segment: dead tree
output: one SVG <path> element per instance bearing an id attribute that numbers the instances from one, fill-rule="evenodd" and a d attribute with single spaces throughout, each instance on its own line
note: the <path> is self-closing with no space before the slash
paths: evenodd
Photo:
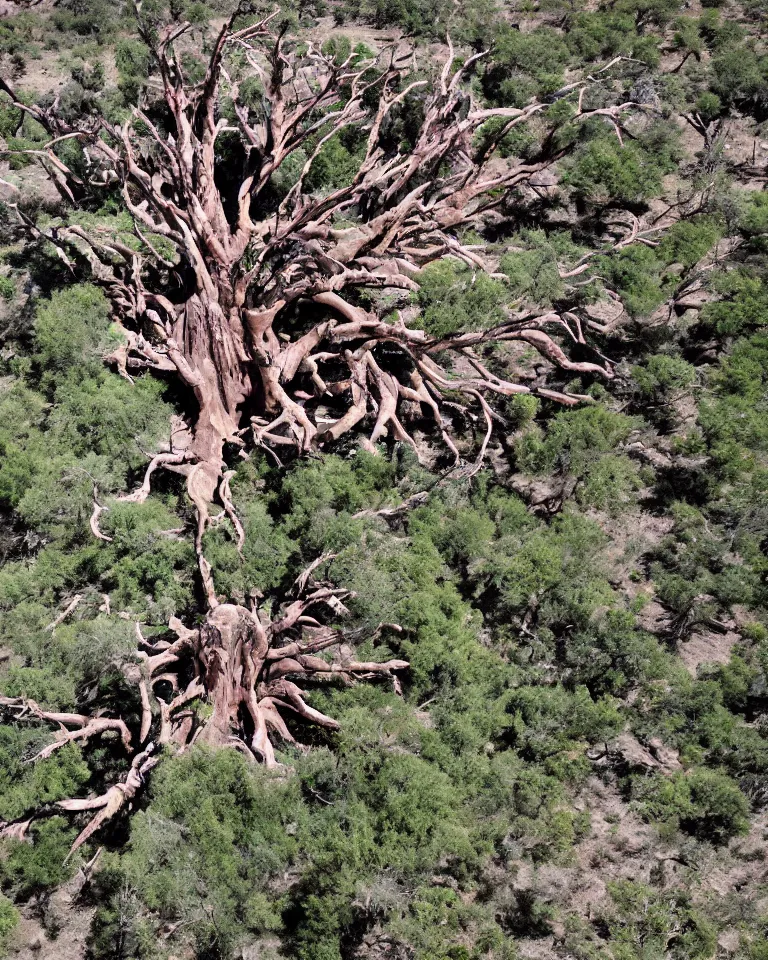
<path id="1" fill-rule="evenodd" d="M 334 60 L 311 44 L 300 50 L 270 16 L 245 25 L 238 10 L 216 36 L 202 81 L 186 81 L 179 51 L 189 24 L 139 29 L 155 60 L 158 84 L 119 126 L 99 116 L 66 123 L 56 110 L 26 103 L 1 79 L 0 89 L 49 132 L 50 142 L 34 152 L 68 203 L 75 206 L 97 191 L 119 191 L 134 223 L 134 244 L 71 223 L 43 230 L 19 211 L 30 234 L 51 244 L 72 270 L 85 271 L 109 296 L 124 343 L 108 359 L 125 378 L 144 368 L 179 378 L 196 398 L 197 416 L 185 443 L 153 457 L 133 501 L 146 499 L 155 470 L 182 474 L 197 517 L 195 545 L 208 608 L 202 628 L 192 631 L 175 622 L 176 642 L 147 646 L 139 685 L 145 716 L 129 775 L 102 797 L 59 804 L 60 809 L 99 811 L 77 845 L 130 799 L 157 758 L 149 744 L 188 743 L 194 738 L 233 745 L 268 763 L 275 762 L 271 736 L 292 740 L 281 713 L 288 711 L 330 728 L 335 722 L 307 706 L 300 681 L 334 672 L 346 678 L 392 674 L 406 663 L 329 663 L 317 654 L 342 639 L 317 619 L 317 610 L 341 604 L 342 592 L 302 577 L 299 595 L 276 620 L 220 600 L 202 545 L 212 503 L 219 501 L 242 543 L 244 533 L 231 500 L 227 445 L 308 452 L 355 431 L 370 450 L 386 437 L 414 445 L 405 412 L 414 409 L 431 418 L 453 458 L 461 458 L 451 419 L 472 409 L 483 429 L 473 469 L 483 462 L 494 422 L 493 399 L 531 392 L 570 405 L 585 398 L 562 389 L 528 386 L 492 372 L 478 351 L 487 343 L 516 342 L 531 346 L 557 369 L 610 378 L 611 364 L 595 350 L 591 360 L 572 360 L 566 351 L 575 342 L 587 353 L 586 329 L 576 312 L 518 310 L 492 328 L 435 338 L 416 324 L 383 318 L 360 302 L 361 290 L 416 291 L 420 270 L 442 257 L 453 257 L 476 271 L 489 267 L 477 249 L 461 242 L 461 233 L 503 208 L 510 196 L 567 152 L 551 128 L 544 134 L 538 158 L 525 162 L 499 159 L 494 147 L 516 126 L 540 118 L 548 105 L 535 101 L 520 109 L 478 105 L 466 82 L 485 54 L 472 55 L 457 68 L 452 46 L 434 84 L 411 74 L 412 55 L 388 49 L 372 61 Z M 321 193 L 307 187 L 313 164 L 330 139 L 350 127 L 363 132 L 364 145 L 358 169 L 347 185 Z M 30 702 L 4 700 L 6 710 L 58 725 L 62 732 L 52 747 L 117 730 L 129 750 L 133 741 L 121 720 L 46 713 Z M 558 91 L 559 100 L 572 98 L 571 123 L 600 117 L 621 136 L 624 116 L 633 103 L 585 107 L 591 88 L 609 89 L 610 63 L 602 72 Z M 405 152 L 388 135 L 393 117 L 414 100 L 422 114 L 412 146 Z M 628 231 L 561 273 L 566 282 L 578 286 L 597 256 L 643 236 L 634 219 Z M 274 176 L 299 155 L 305 157 L 290 188 L 275 200 Z M 224 135 L 237 141 L 243 166 L 238 172 L 218 154 Z M 76 168 L 63 162 L 56 148 L 65 140 L 78 141 L 82 160 Z M 248 106 L 239 91 L 249 76 L 261 84 L 261 105 Z M 208 698 L 213 715 L 201 726 L 188 708 L 196 697 Z M 338 416 L 321 426 L 319 406 L 338 410 Z M 98 537 L 100 505 L 95 495 L 91 526 Z M 385 363 L 380 348 L 399 357 L 399 365 Z"/>
<path id="2" fill-rule="evenodd" d="M 137 687 L 141 708 L 140 730 L 132 732 L 122 718 L 44 710 L 32 699 L 0 696 L 0 711 L 18 722 L 50 723 L 56 730 L 53 740 L 28 761 L 42 761 L 72 741 L 84 744 L 94 737 L 116 735 L 132 763 L 126 777 L 95 798 L 61 800 L 15 822 L 0 825 L 0 836 L 23 839 L 34 819 L 63 812 L 96 812 L 71 848 L 76 850 L 107 821 L 133 800 L 151 769 L 159 762 L 161 749 L 170 744 L 182 749 L 195 742 L 233 747 L 271 767 L 277 765 L 272 739 L 299 746 L 285 721 L 286 714 L 330 730 L 339 729 L 337 721 L 310 706 L 300 683 L 336 678 L 348 684 L 362 679 L 386 678 L 400 691 L 397 673 L 408 668 L 407 661 L 359 662 L 342 655 L 326 660 L 320 654 L 343 644 L 347 650 L 361 639 L 358 633 L 323 625 L 323 612 L 337 619 L 347 612 L 344 602 L 350 593 L 316 577 L 316 571 L 334 558 L 325 554 L 310 565 L 296 581 L 292 596 L 272 619 L 265 612 L 229 603 L 216 604 L 201 627 L 190 630 L 174 617 L 169 624 L 176 640 L 147 640 L 137 623 L 138 662 L 124 667 L 125 678 Z M 205 722 L 194 712 L 194 702 L 205 697 L 212 705 L 211 715 Z M 400 633 L 397 624 L 382 624 L 376 632 Z"/>

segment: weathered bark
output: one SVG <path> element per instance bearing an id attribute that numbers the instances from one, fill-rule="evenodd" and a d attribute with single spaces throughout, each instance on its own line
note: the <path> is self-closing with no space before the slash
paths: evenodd
<path id="1" fill-rule="evenodd" d="M 202 669 L 203 681 L 213 706 L 213 713 L 203 733 L 203 739 L 222 746 L 242 725 L 241 711 L 247 711 L 254 728 L 252 743 L 265 760 L 274 761 L 273 752 L 265 747 L 266 734 L 264 721 L 258 708 L 256 686 L 267 655 L 268 643 L 264 630 L 254 613 L 244 608 L 224 603 L 212 611 L 200 632 L 200 642 L 198 654 Z"/>

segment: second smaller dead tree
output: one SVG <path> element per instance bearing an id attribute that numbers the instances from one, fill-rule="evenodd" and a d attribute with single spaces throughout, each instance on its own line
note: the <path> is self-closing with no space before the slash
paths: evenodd
<path id="1" fill-rule="evenodd" d="M 177 639 L 146 640 L 137 624 L 137 663 L 123 668 L 126 680 L 135 687 L 141 707 L 140 728 L 133 731 L 121 717 L 52 711 L 41 708 L 35 701 L 21 697 L 0 697 L 0 711 L 17 721 L 50 725 L 55 731 L 54 740 L 29 759 L 32 764 L 46 759 L 68 744 L 113 735 L 131 761 L 128 773 L 99 796 L 58 801 L 17 821 L 0 825 L 0 835 L 23 840 L 34 820 L 59 813 L 93 814 L 72 845 L 73 852 L 133 800 L 160 759 L 163 746 L 172 745 L 181 750 L 196 742 L 235 749 L 272 767 L 276 765 L 275 742 L 300 747 L 286 720 L 297 717 L 300 722 L 332 730 L 340 728 L 336 720 L 309 705 L 307 687 L 333 678 L 348 684 L 360 680 L 386 679 L 400 692 L 398 674 L 409 668 L 406 661 L 363 662 L 353 659 L 350 650 L 364 637 L 359 633 L 324 624 L 324 620 L 339 621 L 349 612 L 343 603 L 351 594 L 316 576 L 334 557 L 328 553 L 315 560 L 295 582 L 292 595 L 271 618 L 263 610 L 226 603 L 218 604 L 198 629 L 189 629 L 174 617 L 169 624 Z M 382 624 L 369 640 L 382 633 L 397 634 L 402 631 L 397 624 Z M 199 709 L 203 698 L 210 704 L 207 712 Z"/>

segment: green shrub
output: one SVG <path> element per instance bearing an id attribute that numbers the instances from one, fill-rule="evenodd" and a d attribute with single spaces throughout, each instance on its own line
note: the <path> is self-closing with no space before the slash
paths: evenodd
<path id="1" fill-rule="evenodd" d="M 76 870 L 78 857 L 64 863 L 77 832 L 61 817 L 55 816 L 32 824 L 30 829 L 31 843 L 15 841 L 6 842 L 5 854 L 0 861 L 0 883 L 15 898 L 25 900 L 34 895 L 49 892 L 71 877 Z"/>
<path id="2" fill-rule="evenodd" d="M 504 254 L 499 265 L 509 279 L 510 293 L 515 297 L 524 297 L 528 300 L 542 306 L 550 305 L 564 294 L 565 288 L 560 275 L 560 265 L 568 260 L 577 261 L 582 252 L 573 242 L 569 234 L 562 232 L 545 233 L 541 230 L 529 230 L 511 239 L 514 246 L 522 245 L 525 249 Z"/>
<path id="3" fill-rule="evenodd" d="M 7 898 L 0 894 L 0 950 L 4 949 L 13 931 L 18 924 L 20 918 L 17 910 Z"/>
<path id="4" fill-rule="evenodd" d="M 695 368 L 689 363 L 677 357 L 666 355 L 654 355 L 646 360 L 643 364 L 633 367 L 632 374 L 642 397 L 655 403 L 669 402 L 694 383 L 696 375 Z"/>
<path id="5" fill-rule="evenodd" d="M 710 960 L 717 948 L 717 930 L 713 923 L 693 906 L 689 892 L 683 889 L 659 889 L 631 880 L 621 880 L 607 883 L 611 904 L 602 910 L 601 920 L 607 925 L 611 955 L 622 960 L 643 960 L 647 957 L 661 955 L 677 960 Z"/>
<path id="6" fill-rule="evenodd" d="M 64 32 L 71 32 L 84 36 L 95 36 L 105 40 L 115 28 L 117 20 L 115 7 L 104 0 L 62 0 L 52 17 L 52 21 L 58 29 Z"/>
<path id="7" fill-rule="evenodd" d="M 746 833 L 749 826 L 749 803 L 732 779 L 723 773 L 703 768 L 696 768 L 690 771 L 666 777 L 658 774 L 642 780 L 636 778 L 633 783 L 633 796 L 638 802 L 641 813 L 650 822 L 664 823 L 715 843 L 724 843 L 733 837 Z"/>
<path id="8" fill-rule="evenodd" d="M 768 86 L 765 77 L 765 58 L 758 55 L 752 47 L 745 44 L 727 46 L 713 58 L 711 66 L 714 79 L 713 84 L 714 90 L 724 103 L 731 105 L 754 105 L 757 100 L 764 97 Z"/>
<path id="9" fill-rule="evenodd" d="M 500 25 L 494 46 L 493 59 L 482 75 L 482 90 L 492 102 L 507 106 L 523 107 L 534 95 L 542 97 L 555 91 L 563 85 L 563 71 L 569 60 L 568 47 L 560 34 L 547 26 L 526 33 L 505 25 Z"/>
<path id="10" fill-rule="evenodd" d="M 365 155 L 365 145 L 358 132 L 358 130 L 344 131 L 331 137 L 323 146 L 314 161 L 305 182 L 310 189 L 330 191 L 348 185 L 353 179 Z"/>
<path id="11" fill-rule="evenodd" d="M 602 456 L 613 452 L 619 444 L 626 440 L 637 425 L 636 421 L 622 414 L 615 413 L 601 406 L 595 405 L 572 411 L 560 412 L 551 421 L 543 437 L 532 431 L 520 438 L 515 447 L 518 465 L 523 471 L 534 474 L 549 474 L 558 472 L 580 478 L 585 478 Z"/>
<path id="12" fill-rule="evenodd" d="M 737 269 L 724 273 L 716 274 L 712 282 L 713 289 L 723 299 L 705 304 L 702 310 L 702 321 L 722 337 L 733 337 L 747 333 L 764 325 L 768 314 L 768 290 L 762 279 L 747 269 Z"/>
<path id="13" fill-rule="evenodd" d="M 509 297 L 503 284 L 482 272 L 474 272 L 464 265 L 450 259 L 444 259 L 428 266 L 419 275 L 419 289 L 416 298 L 423 311 L 419 323 L 433 336 L 442 337 L 459 332 L 483 329 L 503 321 L 505 315 L 503 309 Z"/>
<path id="14" fill-rule="evenodd" d="M 659 194 L 664 174 L 672 171 L 679 155 L 675 140 L 664 126 L 649 129 L 640 139 L 619 143 L 617 138 L 603 131 L 578 148 L 563 179 L 579 199 L 595 204 L 617 203 L 635 205 Z"/>
<path id="15" fill-rule="evenodd" d="M 89 285 L 78 285 L 58 292 L 42 304 L 38 311 L 35 327 L 39 363 L 48 374 L 62 373 L 75 366 L 92 366 L 108 341 L 110 309 L 107 299 L 96 287 Z"/>
<path id="16" fill-rule="evenodd" d="M 685 269 L 691 269 L 702 259 L 722 236 L 722 230 L 714 221 L 705 217 L 700 217 L 693 220 L 688 220 L 675 224 L 662 234 L 657 251 L 658 256 L 667 264 L 678 263 Z"/>
<path id="17" fill-rule="evenodd" d="M 23 117 L 22 110 L 13 106 L 4 93 L 0 99 L 0 136 L 6 140 L 16 135 L 21 125 Z"/>
<path id="18" fill-rule="evenodd" d="M 650 420 L 661 427 L 671 427 L 678 422 L 679 417 L 676 405 L 687 393 L 696 381 L 696 370 L 694 366 L 678 357 L 658 353 L 646 359 L 643 364 L 631 368 L 639 398 L 639 406 Z"/>

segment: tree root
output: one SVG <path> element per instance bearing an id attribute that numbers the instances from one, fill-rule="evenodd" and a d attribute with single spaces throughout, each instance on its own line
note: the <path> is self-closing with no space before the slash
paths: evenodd
<path id="1" fill-rule="evenodd" d="M 109 731 L 118 732 L 126 750 L 131 749 L 131 734 L 123 720 L 100 717 L 91 718 L 84 715 L 42 710 L 34 700 L 25 698 L 0 696 L 0 706 L 11 712 L 16 721 L 31 718 L 58 725 L 60 731 L 58 739 L 38 753 L 30 762 L 45 759 L 70 742 L 77 740 L 85 740 Z"/>
<path id="2" fill-rule="evenodd" d="M 52 622 L 45 627 L 45 632 L 53 632 L 57 626 L 58 626 L 67 619 L 83 599 L 83 595 L 79 594 L 76 594 L 69 603 L 62 613 L 57 616 Z"/>
<path id="3" fill-rule="evenodd" d="M 98 488 L 94 483 L 93 492 L 93 508 L 89 522 L 90 529 L 95 537 L 105 542 L 112 542 L 112 538 L 102 533 L 99 526 L 99 518 L 101 514 L 108 511 L 108 508 L 100 504 L 98 497 Z"/>
<path id="4" fill-rule="evenodd" d="M 184 465 L 190 458 L 186 451 L 175 452 L 160 453 L 154 456 L 148 466 L 141 486 L 131 493 L 118 498 L 121 502 L 144 503 L 151 492 L 151 478 L 155 471 L 162 467 L 170 470 L 175 468 L 175 472 L 187 474 L 189 469 L 179 469 L 179 465 Z"/>
<path id="5" fill-rule="evenodd" d="M 135 756 L 125 780 L 111 787 L 100 797 L 89 800 L 69 800 L 59 801 L 56 805 L 59 809 L 69 812 L 78 812 L 95 809 L 99 811 L 77 837 L 73 843 L 65 862 L 108 821 L 114 817 L 126 804 L 130 803 L 144 784 L 146 776 L 160 761 L 160 757 L 154 754 L 154 746 L 150 743 L 143 752 Z"/>
<path id="6" fill-rule="evenodd" d="M 173 617 L 169 625 L 177 639 L 148 642 L 136 624 L 139 665 L 126 672 L 126 677 L 136 683 L 141 709 L 138 752 L 134 753 L 128 775 L 97 797 L 60 800 L 13 823 L 0 824 L 0 836 L 23 841 L 34 819 L 59 813 L 95 813 L 73 843 L 70 856 L 135 799 L 149 773 L 160 761 L 160 749 L 169 745 L 182 751 L 195 742 L 234 747 L 251 759 L 276 767 L 275 740 L 303 750 L 290 730 L 284 715 L 297 717 L 328 730 L 339 730 L 339 722 L 309 705 L 303 684 L 337 678 L 346 683 L 387 677 L 400 693 L 397 675 L 409 667 L 407 661 L 394 659 L 383 662 L 325 659 L 317 654 L 361 639 L 360 631 L 346 633 L 321 623 L 323 611 L 330 611 L 334 618 L 347 612 L 343 602 L 350 592 L 315 579 L 317 571 L 335 557 L 326 553 L 312 562 L 294 581 L 294 596 L 284 604 L 274 619 L 236 604 L 216 603 L 199 629 L 190 629 Z M 44 710 L 30 699 L 1 697 L 0 707 L 10 712 L 16 721 L 29 720 L 53 724 L 58 728 L 55 740 L 36 754 L 29 762 L 41 762 L 69 742 L 87 743 L 94 737 L 116 732 L 129 754 L 133 749 L 134 737 L 123 719 Z M 213 710 L 207 720 L 190 708 L 196 700 L 207 700 Z M 374 636 L 385 630 L 402 632 L 396 624 L 381 625 Z M 160 696 L 156 688 L 169 685 L 172 697 Z M 182 689 L 180 677 L 193 675 Z"/>

